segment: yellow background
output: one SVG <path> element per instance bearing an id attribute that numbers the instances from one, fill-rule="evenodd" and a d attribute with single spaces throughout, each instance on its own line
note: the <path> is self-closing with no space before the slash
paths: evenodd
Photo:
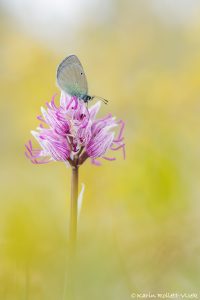
<path id="1" fill-rule="evenodd" d="M 102 167 L 95 167 L 88 161 L 80 168 L 80 182 L 86 184 L 78 232 L 78 269 L 75 289 L 76 299 L 115 300 L 131 299 L 131 293 L 159 292 L 198 293 L 200 284 L 200 239 L 199 234 L 200 216 L 199 189 L 200 167 L 200 12 L 197 1 L 160 1 L 163 5 L 151 1 L 109 1 L 109 8 L 104 8 L 106 1 L 97 4 L 90 2 L 85 9 L 84 1 L 79 1 L 80 8 L 76 7 L 71 17 L 74 26 L 60 21 L 65 18 L 65 11 L 42 25 L 35 19 L 28 23 L 29 15 L 24 23 L 15 13 L 16 9 L 26 12 L 26 2 L 6 10 L 5 0 L 1 2 L 0 53 L 0 143 L 1 147 L 0 164 L 0 300 L 26 299 L 49 300 L 62 299 L 69 211 L 70 183 L 70 170 L 61 163 L 52 163 L 48 165 L 33 165 L 24 157 L 24 143 L 31 138 L 30 131 L 38 125 L 36 118 L 45 102 L 50 100 L 54 92 L 59 92 L 55 84 L 55 69 L 64 57 L 73 53 L 80 58 L 88 78 L 90 92 L 101 96 L 109 100 L 109 105 L 102 105 L 100 117 L 110 112 L 118 118 L 125 121 L 126 160 L 123 160 L 121 152 L 116 153 L 118 159 L 114 162 L 103 161 Z M 40 16 L 48 12 L 48 2 L 41 1 Z M 69 16 L 67 10 L 73 3 L 66 1 L 66 20 Z M 60 35 L 53 31 L 60 28 Z M 79 20 L 81 14 L 86 16 Z M 91 6 L 93 10 L 86 10 Z"/>

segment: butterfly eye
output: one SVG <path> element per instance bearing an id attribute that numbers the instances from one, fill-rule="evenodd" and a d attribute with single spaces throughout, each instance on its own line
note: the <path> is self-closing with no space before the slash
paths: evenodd
<path id="1" fill-rule="evenodd" d="M 82 71 L 81 74 L 82 75 L 83 75 Z"/>

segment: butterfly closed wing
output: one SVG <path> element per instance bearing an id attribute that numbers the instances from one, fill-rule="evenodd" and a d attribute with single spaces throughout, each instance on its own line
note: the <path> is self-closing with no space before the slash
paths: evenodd
<path id="1" fill-rule="evenodd" d="M 61 90 L 73 96 L 77 96 L 79 97 L 85 95 L 87 95 L 88 91 L 87 80 L 82 66 L 77 56 L 75 55 L 70 55 L 62 61 L 58 67 L 57 72 L 57 83 Z"/>
<path id="2" fill-rule="evenodd" d="M 88 101 L 93 99 L 95 97 L 93 96 L 88 95 L 88 88 L 87 79 L 81 63 L 76 55 L 71 55 L 67 57 L 66 57 L 59 65 L 57 69 L 56 78 L 58 87 L 63 91 L 72 96 L 75 96 L 87 103 Z M 104 99 L 99 97 L 105 104 L 108 101 Z"/>

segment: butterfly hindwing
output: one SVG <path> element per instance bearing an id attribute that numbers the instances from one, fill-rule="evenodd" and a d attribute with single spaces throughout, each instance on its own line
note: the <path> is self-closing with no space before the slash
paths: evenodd
<path id="1" fill-rule="evenodd" d="M 59 88 L 65 92 L 73 96 L 87 95 L 88 91 L 87 80 L 82 66 L 78 58 L 74 55 L 70 55 L 62 61 L 58 67 L 56 77 Z"/>

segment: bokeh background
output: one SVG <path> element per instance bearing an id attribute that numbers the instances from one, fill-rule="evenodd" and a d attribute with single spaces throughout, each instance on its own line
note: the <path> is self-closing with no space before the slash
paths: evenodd
<path id="1" fill-rule="evenodd" d="M 30 137 L 30 131 L 38 125 L 36 118 L 42 105 L 58 90 L 55 84 L 55 71 L 58 64 L 65 56 L 74 53 L 80 58 L 88 78 L 90 91 L 109 100 L 109 106 L 102 106 L 101 116 L 109 111 L 126 122 L 125 140 L 127 157 L 125 162 L 119 152 L 115 162 L 104 161 L 101 167 L 92 166 L 89 161 L 80 169 L 80 181 L 86 184 L 81 215 L 79 221 L 78 260 L 75 289 L 75 299 L 118 300 L 131 299 L 131 293 L 159 292 L 198 293 L 200 285 L 200 189 L 199 185 L 200 175 L 200 2 L 193 0 L 81 0 L 77 1 L 61 0 L 0 0 L 0 142 L 1 146 L 0 167 L 0 299 L 53 300 L 62 299 L 65 268 L 66 242 L 69 216 L 70 170 L 61 163 L 37 166 L 31 164 L 24 156 L 24 144 Z"/>

